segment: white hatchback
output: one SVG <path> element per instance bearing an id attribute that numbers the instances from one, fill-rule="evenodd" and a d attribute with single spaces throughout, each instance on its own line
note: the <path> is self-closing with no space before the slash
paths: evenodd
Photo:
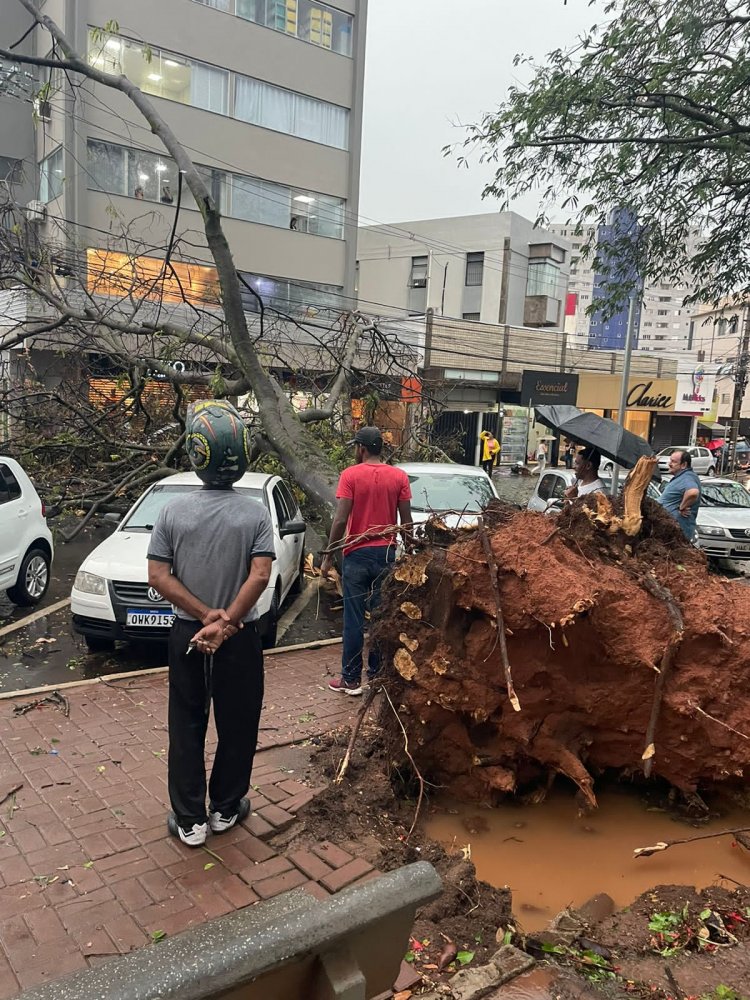
<path id="1" fill-rule="evenodd" d="M 669 472 L 669 458 L 674 451 L 687 451 L 691 457 L 691 467 L 696 474 L 713 476 L 716 472 L 716 458 L 709 449 L 704 447 L 681 445 L 674 445 L 666 448 L 658 453 L 658 467 L 662 475 Z"/>
<path id="2" fill-rule="evenodd" d="M 39 602 L 48 590 L 53 553 L 53 539 L 47 525 L 45 508 L 29 478 L 17 461 L 0 455 L 0 590 L 6 590 L 11 601 L 18 606 L 30 606 Z"/>
<path id="3" fill-rule="evenodd" d="M 149 487 L 120 522 L 113 534 L 93 550 L 80 566 L 71 594 L 71 610 L 74 630 L 83 636 L 91 651 L 112 650 L 116 639 L 144 640 L 165 639 L 174 618 L 172 607 L 148 583 L 147 554 L 153 525 L 160 510 L 174 496 L 199 489 L 204 485 L 193 472 L 176 474 Z M 275 646 L 277 621 L 282 603 L 288 594 L 300 591 L 304 572 L 304 543 L 306 526 L 292 492 L 280 477 L 247 472 L 234 486 L 235 490 L 264 505 L 270 513 L 273 524 L 276 554 L 268 586 L 258 601 L 259 627 L 265 646 Z"/>
<path id="4" fill-rule="evenodd" d="M 468 527 L 476 525 L 479 515 L 498 494 L 491 480 L 481 467 L 444 463 L 402 463 L 398 467 L 406 473 L 410 481 L 412 496 L 411 504 L 412 518 L 417 530 L 433 515 L 440 515 L 448 527 Z"/>

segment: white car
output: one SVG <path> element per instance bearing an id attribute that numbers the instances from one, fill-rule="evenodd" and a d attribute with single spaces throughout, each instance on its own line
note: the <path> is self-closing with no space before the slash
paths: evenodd
<path id="1" fill-rule="evenodd" d="M 147 555 L 153 525 L 160 510 L 174 496 L 199 489 L 204 485 L 194 472 L 176 474 L 149 487 L 120 522 L 113 534 L 93 550 L 80 566 L 71 594 L 71 610 L 74 630 L 83 636 L 91 651 L 112 650 L 117 639 L 143 640 L 165 639 L 174 618 L 173 609 L 148 582 Z M 278 476 L 247 473 L 233 487 L 252 501 L 261 503 L 269 510 L 273 524 L 276 554 L 268 586 L 258 601 L 259 629 L 266 647 L 275 645 L 277 620 L 282 603 L 288 594 L 300 591 L 304 572 L 304 546 L 306 526 L 291 490 Z"/>
<path id="2" fill-rule="evenodd" d="M 46 522 L 46 510 L 29 478 L 19 464 L 11 458 L 0 456 L 0 590 L 7 590 L 9 599 L 18 606 L 30 606 L 38 603 L 44 596 L 48 588 L 53 554 L 53 539 Z"/>
<path id="3" fill-rule="evenodd" d="M 663 475 L 669 471 L 669 458 L 674 451 L 687 451 L 691 456 L 691 467 L 696 474 L 713 476 L 716 472 L 716 458 L 709 449 L 704 447 L 681 445 L 674 445 L 666 448 L 658 453 L 658 468 Z"/>
<path id="4" fill-rule="evenodd" d="M 556 513 L 561 509 L 564 491 L 574 483 L 576 478 L 575 473 L 571 470 L 560 468 L 546 470 L 540 477 L 534 492 L 528 502 L 527 509 L 545 513 Z M 647 489 L 647 495 L 652 499 L 657 500 L 660 494 L 654 483 L 650 482 Z M 600 477 L 606 488 L 608 494 L 611 487 L 611 476 L 601 475 Z M 619 479 L 620 489 L 622 489 L 629 470 L 621 469 Z"/>
<path id="5" fill-rule="evenodd" d="M 417 529 L 435 514 L 441 514 L 447 527 L 467 527 L 476 525 L 478 516 L 498 494 L 493 483 L 481 467 L 444 463 L 415 463 L 402 463 L 398 467 L 406 473 L 410 481 L 412 494 L 411 506 L 413 521 Z"/>
<path id="6" fill-rule="evenodd" d="M 719 478 L 701 480 L 702 497 L 697 517 L 695 543 L 712 559 L 750 560 L 750 494 L 744 486 L 732 479 Z"/>

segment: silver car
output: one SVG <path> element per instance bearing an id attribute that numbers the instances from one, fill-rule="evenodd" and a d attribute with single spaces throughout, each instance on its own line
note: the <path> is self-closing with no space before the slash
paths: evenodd
<path id="1" fill-rule="evenodd" d="M 716 459 L 708 448 L 695 446 L 681 445 L 671 445 L 658 453 L 658 464 L 659 470 L 663 475 L 669 471 L 669 458 L 674 451 L 684 451 L 689 453 L 691 457 L 691 467 L 696 474 L 713 476 L 716 472 Z"/>
<path id="2" fill-rule="evenodd" d="M 734 480 L 722 478 L 701 480 L 702 496 L 697 518 L 695 542 L 709 557 L 745 561 L 750 559 L 750 494 L 744 486 Z"/>
<path id="3" fill-rule="evenodd" d="M 574 483 L 576 479 L 575 472 L 567 469 L 557 468 L 547 470 L 540 477 L 535 490 L 527 505 L 527 509 L 545 513 L 558 511 L 562 504 L 564 491 Z M 647 495 L 652 499 L 658 499 L 660 493 L 652 481 L 648 486 Z M 611 476 L 600 475 L 608 494 L 611 488 Z M 628 471 L 621 469 L 620 476 L 620 485 L 622 489 Z"/>

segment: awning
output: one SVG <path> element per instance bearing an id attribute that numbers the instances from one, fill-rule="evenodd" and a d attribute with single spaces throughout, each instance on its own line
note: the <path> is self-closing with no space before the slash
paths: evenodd
<path id="1" fill-rule="evenodd" d="M 699 423 L 704 427 L 708 429 L 713 433 L 718 433 L 725 434 L 727 430 L 727 426 L 721 423 L 704 421 L 699 419 Z"/>

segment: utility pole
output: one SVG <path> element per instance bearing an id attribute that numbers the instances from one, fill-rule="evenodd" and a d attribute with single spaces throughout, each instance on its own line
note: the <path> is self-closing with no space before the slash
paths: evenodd
<path id="1" fill-rule="evenodd" d="M 734 471 L 736 450 L 742 406 L 748 382 L 748 353 L 750 349 L 750 306 L 746 303 L 744 307 L 744 317 L 743 330 L 735 372 L 735 384 L 731 418 L 730 423 L 730 438 L 727 458 L 730 476 Z"/>
<path id="2" fill-rule="evenodd" d="M 618 420 L 619 426 L 624 427 L 630 373 L 636 306 L 636 291 L 632 290 L 630 298 L 625 345 L 624 349 L 623 364 Z M 613 464 L 611 492 L 612 497 L 618 496 L 619 480 L 619 465 Z"/>

